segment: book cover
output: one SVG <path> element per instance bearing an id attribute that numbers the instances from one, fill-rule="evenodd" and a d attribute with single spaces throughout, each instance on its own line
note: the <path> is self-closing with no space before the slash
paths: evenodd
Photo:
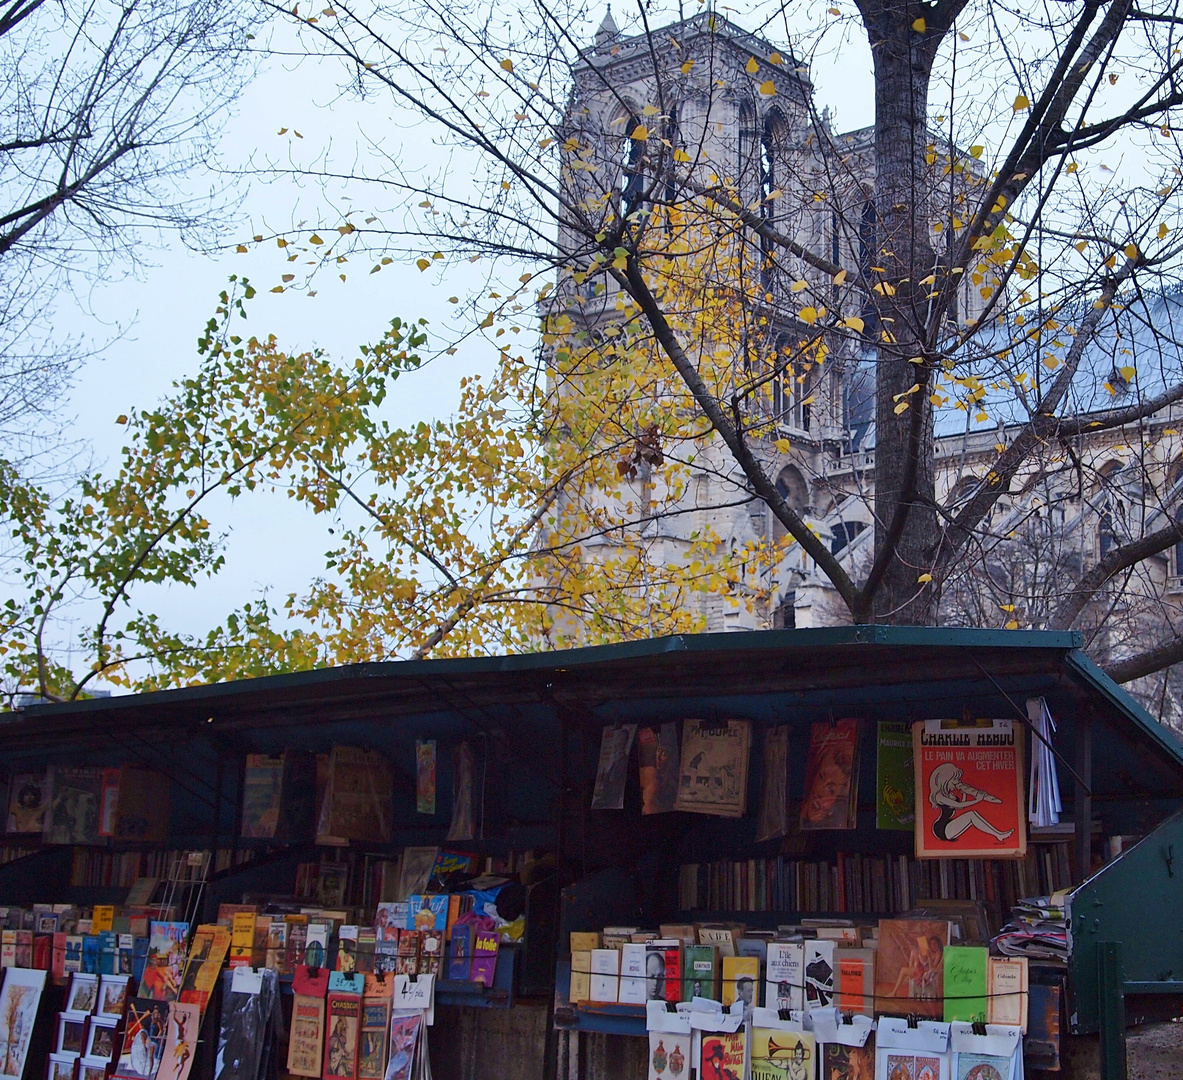
<path id="1" fill-rule="evenodd" d="M 267 935 L 265 957 L 263 966 L 284 974 L 287 954 L 287 937 L 288 923 L 281 917 L 272 917 L 269 924 Z"/>
<path id="2" fill-rule="evenodd" d="M 355 925 L 342 925 L 338 931 L 338 942 L 334 970 L 351 974 L 357 970 L 357 945 L 359 928 Z"/>
<path id="3" fill-rule="evenodd" d="M 679 810 L 728 817 L 740 817 L 745 813 L 750 742 L 750 722 L 743 720 L 730 720 L 717 723 L 703 720 L 688 720 L 684 723 L 677 797 L 674 806 Z"/>
<path id="4" fill-rule="evenodd" d="M 153 921 L 150 925 L 147 960 L 139 988 L 139 997 L 162 1001 L 171 1001 L 176 999 L 179 992 L 185 961 L 185 945 L 188 932 L 188 923 L 169 921 Z"/>
<path id="5" fill-rule="evenodd" d="M 620 979 L 619 1002 L 627 1004 L 644 1004 L 646 1000 L 645 969 L 646 948 L 644 943 L 630 943 L 624 943 L 620 950 Z"/>
<path id="6" fill-rule="evenodd" d="M 49 808 L 44 820 L 44 840 L 48 843 L 89 845 L 102 843 L 104 839 L 99 836 L 99 813 L 102 791 L 102 769 L 93 767 L 76 767 L 52 766 L 49 771 L 51 796 Z"/>
<path id="7" fill-rule="evenodd" d="M 470 968 L 470 981 L 480 982 L 490 989 L 493 985 L 499 948 L 499 934 L 495 931 L 476 930 L 473 940 L 473 953 Z"/>
<path id="8" fill-rule="evenodd" d="M 917 858 L 1020 858 L 1026 855 L 1022 727 L 1008 720 L 926 720 L 913 724 L 913 746 L 915 777 L 915 853 Z"/>
<path id="9" fill-rule="evenodd" d="M 746 1032 L 742 1029 L 732 1033 L 702 1033 L 701 1040 L 698 1076 L 700 1080 L 742 1080 L 746 1075 Z"/>
<path id="10" fill-rule="evenodd" d="M 298 968 L 293 985 L 294 990 L 287 1065 L 288 1072 L 301 1076 L 320 1077 L 322 1068 L 322 1055 L 325 1013 L 325 999 L 323 995 L 311 995 L 300 992 L 304 987 L 299 987 L 296 981 L 302 968 Z M 324 984 L 327 989 L 327 971 L 325 971 Z"/>
<path id="11" fill-rule="evenodd" d="M 66 977 L 66 966 L 65 968 L 67 945 L 67 935 L 63 932 L 55 932 L 53 938 L 50 971 L 55 983 L 59 983 Z M 2 944 L 0 944 L 0 951 L 2 951 Z"/>
<path id="12" fill-rule="evenodd" d="M 197 1004 L 175 1001 L 169 1004 L 165 1039 L 156 1075 L 156 1080 L 186 1080 L 192 1068 L 198 1038 L 201 1010 Z"/>
<path id="13" fill-rule="evenodd" d="M 82 971 L 92 974 L 98 974 L 100 970 L 100 952 L 98 936 L 93 934 L 82 934 L 83 945 L 82 956 Z"/>
<path id="14" fill-rule="evenodd" d="M 869 1017 L 874 1015 L 874 976 L 875 950 L 860 948 L 836 948 L 835 953 L 835 975 L 836 1004 L 841 1012 L 847 1014 L 861 1014 Z"/>
<path id="15" fill-rule="evenodd" d="M 591 992 L 591 950 L 574 950 L 571 955 L 571 975 L 569 993 L 569 999 L 572 1003 L 590 1000 Z"/>
<path id="16" fill-rule="evenodd" d="M 79 934 L 71 934 L 66 936 L 66 947 L 63 968 L 65 973 L 78 972 L 83 971 L 83 936 Z M 13 932 L 13 955 L 15 958 L 15 932 Z M 4 946 L 0 944 L 0 954 Z"/>
<path id="17" fill-rule="evenodd" d="M 753 1026 L 751 1041 L 751 1080 L 812 1080 L 816 1073 L 818 1051 L 814 1035 L 809 1032 L 796 1032 Z M 872 1080 L 873 1072 L 867 1073 L 866 1080 Z M 828 1074 L 824 1074 L 824 1080 L 834 1080 Z"/>
<path id="18" fill-rule="evenodd" d="M 627 776 L 629 756 L 637 729 L 637 724 L 607 725 L 602 730 L 600 751 L 591 805 L 591 809 L 622 809 Z"/>
<path id="19" fill-rule="evenodd" d="M 907 723 L 880 721 L 877 725 L 876 804 L 876 828 L 881 830 L 913 831 L 915 818 L 915 780 L 911 725 Z"/>
<path id="20" fill-rule="evenodd" d="M 683 1000 L 689 1001 L 696 997 L 720 1001 L 720 990 L 721 968 L 717 948 L 712 945 L 686 945 L 683 949 Z"/>
<path id="21" fill-rule="evenodd" d="M 256 916 L 252 910 L 235 912 L 232 917 L 229 962 L 229 967 L 251 966 Z"/>
<path id="22" fill-rule="evenodd" d="M 9 795 L 6 830 L 8 835 L 29 834 L 42 835 L 45 831 L 46 817 L 50 802 L 50 789 L 48 773 L 44 771 L 18 773 L 12 776 L 9 785 Z"/>
<path id="23" fill-rule="evenodd" d="M 988 951 L 985 947 L 950 945 L 944 949 L 943 976 L 944 1009 L 943 1016 L 944 1022 L 961 1021 L 984 1024 L 987 1020 L 987 971 Z"/>
<path id="24" fill-rule="evenodd" d="M 427 930 L 444 931 L 447 923 L 448 895 L 415 894 L 409 897 L 407 903 L 406 928 L 422 931 Z"/>
<path id="25" fill-rule="evenodd" d="M 651 1031 L 649 1037 L 648 1080 L 684 1080 L 688 1077 L 692 1050 L 692 1035 L 658 1031 Z"/>
<path id="26" fill-rule="evenodd" d="M 9 968 L 16 966 L 16 929 L 5 929 L 0 932 L 0 967 Z"/>
<path id="27" fill-rule="evenodd" d="M 284 914 L 284 920 L 287 925 L 286 950 L 283 971 L 289 974 L 293 972 L 298 964 L 303 963 L 306 948 L 309 917 L 305 914 Z"/>
<path id="28" fill-rule="evenodd" d="M 34 935 L 32 929 L 18 929 L 16 933 L 15 952 L 15 966 L 23 968 L 32 968 L 33 941 Z"/>
<path id="29" fill-rule="evenodd" d="M 654 1000 L 677 1001 L 681 999 L 682 982 L 681 943 L 668 939 L 659 939 L 645 943 L 645 966 L 646 1000 Z"/>
<path id="30" fill-rule="evenodd" d="M 168 1033 L 169 1002 L 134 997 L 128 1000 L 127 1018 L 120 1055 L 113 1075 L 121 1080 L 154 1080 Z"/>
<path id="31" fill-rule="evenodd" d="M 637 738 L 642 805 L 641 810 L 643 816 L 673 811 L 678 792 L 678 773 L 680 762 L 677 725 L 671 722 L 655 727 L 641 727 L 638 731 Z"/>
<path id="32" fill-rule="evenodd" d="M 326 1030 L 327 1034 L 323 1073 L 324 1080 L 356 1080 L 357 1071 L 357 1054 L 361 1016 L 361 998 L 357 995 L 330 992 L 327 999 L 326 1014 Z"/>
<path id="33" fill-rule="evenodd" d="M 202 924 L 197 927 L 186 959 L 181 981 L 179 1000 L 183 1003 L 196 1005 L 200 1015 L 202 1015 L 217 984 L 217 980 L 230 948 L 231 932 L 229 928 L 215 924 Z"/>
<path id="34" fill-rule="evenodd" d="M 363 997 L 359 1040 L 357 1074 L 358 1080 L 384 1080 L 386 1063 L 387 1033 L 390 1019 L 391 1003 L 390 996 L 379 998 Z"/>
<path id="35" fill-rule="evenodd" d="M 419 974 L 428 974 L 439 977 L 443 967 L 444 953 L 443 930 L 422 930 L 420 934 L 420 955 Z"/>
<path id="36" fill-rule="evenodd" d="M 373 967 L 377 941 L 374 929 L 369 926 L 359 926 L 357 939 L 356 970 L 364 974 L 373 972 Z"/>
<path id="37" fill-rule="evenodd" d="M 413 975 L 417 973 L 419 964 L 421 933 L 414 930 L 405 930 L 400 933 L 396 963 L 396 973 L 400 974 Z"/>
<path id="38" fill-rule="evenodd" d="M 388 940 L 398 942 L 399 930 L 407 926 L 408 906 L 407 901 L 391 901 L 377 904 L 375 915 L 375 932 L 377 940 Z"/>
<path id="39" fill-rule="evenodd" d="M 167 775 L 155 769 L 129 763 L 123 766 L 118 781 L 118 798 L 114 837 L 119 841 L 161 843 L 167 841 L 171 808 L 171 783 Z"/>
<path id="40" fill-rule="evenodd" d="M 837 1043 L 827 1043 L 822 1046 L 822 1074 L 826 1080 L 871 1080 L 874 1076 L 874 1044 L 873 1037 L 862 1047 L 844 1045 Z"/>
<path id="41" fill-rule="evenodd" d="M 804 978 L 804 942 L 781 942 L 773 941 L 768 944 L 766 966 L 766 984 L 765 1001 L 766 1007 L 778 1010 L 803 1010 L 805 989 Z"/>
<path id="42" fill-rule="evenodd" d="M 806 776 L 800 823 L 802 831 L 855 829 L 857 814 L 858 758 L 859 720 L 843 719 L 832 723 L 822 721 L 813 723 L 806 765 Z"/>
<path id="43" fill-rule="evenodd" d="M 809 1009 L 828 1006 L 832 1004 L 835 971 L 834 967 L 836 946 L 833 940 L 809 940 L 804 943 L 805 1007 Z"/>
<path id="44" fill-rule="evenodd" d="M 434 815 L 436 811 L 436 740 L 416 740 L 416 809 L 419 814 Z"/>
<path id="45" fill-rule="evenodd" d="M 738 1000 L 743 1001 L 745 1008 L 758 1005 L 756 988 L 760 980 L 760 964 L 757 957 L 736 956 L 722 958 L 722 973 L 721 1000 L 725 1009 Z"/>
<path id="46" fill-rule="evenodd" d="M 1007 1026 L 1018 1027 L 1026 1034 L 1028 1015 L 1028 961 L 1026 957 L 1003 958 L 999 957 L 989 957 L 987 970 L 988 984 L 988 1023 Z"/>
<path id="47" fill-rule="evenodd" d="M 447 972 L 446 976 L 449 980 L 468 981 L 472 950 L 472 925 L 463 924 L 454 927 L 449 947 Z"/>
<path id="48" fill-rule="evenodd" d="M 906 1015 L 913 1013 L 938 1020 L 943 1014 L 944 951 L 949 946 L 949 922 L 933 920 L 884 919 L 879 922 L 879 944 L 877 950 L 875 982 L 876 1009 L 879 1014 Z"/>
<path id="49" fill-rule="evenodd" d="M 613 949 L 596 949 L 591 952 L 591 984 L 590 1001 L 617 1003 L 619 994 L 618 989 L 620 951 Z"/>
<path id="50" fill-rule="evenodd" d="M 737 945 L 739 934 L 736 927 L 731 926 L 703 924 L 698 930 L 698 943 L 717 946 L 721 957 L 737 955 Z"/>
<path id="51" fill-rule="evenodd" d="M 265 1057 L 276 1066 L 274 1038 L 274 1017 L 278 1002 L 278 975 L 267 969 L 249 970 L 243 966 L 223 972 L 222 978 L 220 1020 L 215 1062 L 218 1066 L 214 1075 L 224 1078 L 253 1078 L 258 1076 Z"/>
<path id="52" fill-rule="evenodd" d="M 412 1080 L 413 1072 L 423 1020 L 423 1012 L 416 1012 L 410 1015 L 394 1016 L 391 1020 L 387 1069 L 384 1080 Z"/>

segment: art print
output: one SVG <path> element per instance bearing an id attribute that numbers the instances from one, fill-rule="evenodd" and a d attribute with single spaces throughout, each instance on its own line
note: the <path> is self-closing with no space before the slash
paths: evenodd
<path id="1" fill-rule="evenodd" d="M 817 722 L 812 725 L 811 741 L 807 759 L 805 789 L 800 818 L 802 831 L 855 829 L 857 818 L 858 757 L 859 725 L 858 719 L 843 719 L 835 722 Z"/>
<path id="2" fill-rule="evenodd" d="M 813 1080 L 816 1068 L 817 1048 L 814 1036 L 809 1033 L 757 1027 L 752 1028 L 751 1080 Z"/>
<path id="3" fill-rule="evenodd" d="M 46 971 L 14 968 L 8 968 L 5 973 L 3 987 L 0 991 L 0 1077 L 20 1079 L 24 1069 L 46 975 Z"/>
<path id="4" fill-rule="evenodd" d="M 74 973 L 71 979 L 70 988 L 66 1004 L 66 1011 L 90 1014 L 94 1011 L 98 1002 L 98 976 L 84 973 Z"/>
<path id="5" fill-rule="evenodd" d="M 904 1052 L 887 1053 L 887 1080 L 940 1080 L 941 1072 L 941 1062 L 939 1058 L 928 1055 L 921 1055 Z"/>
<path id="6" fill-rule="evenodd" d="M 692 1035 L 657 1031 L 651 1031 L 649 1035 L 648 1080 L 687 1080 L 690 1072 L 691 1048 Z"/>
<path id="7" fill-rule="evenodd" d="M 87 767 L 54 767 L 50 769 L 51 801 L 45 820 L 44 840 L 56 844 L 98 844 L 102 839 L 99 834 L 99 814 L 102 791 L 102 769 Z"/>
<path id="8" fill-rule="evenodd" d="M 643 727 L 638 730 L 637 739 L 640 764 L 640 781 L 642 801 L 642 815 L 648 815 L 673 811 L 677 796 L 680 759 L 676 723 L 666 723 L 658 727 Z"/>
<path id="9" fill-rule="evenodd" d="M 384 1080 L 412 1080 L 412 1071 L 417 1046 L 423 1021 L 423 1013 L 417 1012 L 411 1015 L 394 1016 L 391 1021 L 388 1059 Z"/>
<path id="10" fill-rule="evenodd" d="M 700 1067 L 698 1071 L 699 1080 L 744 1080 L 746 1072 L 746 1036 L 742 1027 L 739 1031 L 731 1033 L 702 1033 L 701 1040 Z"/>
<path id="11" fill-rule="evenodd" d="M 47 773 L 43 772 L 19 773 L 13 776 L 10 783 L 6 833 L 11 834 L 43 834 L 45 826 L 45 819 L 49 804 L 49 789 Z"/>
<path id="12" fill-rule="evenodd" d="M 823 1046 L 822 1073 L 826 1080 L 874 1080 L 874 1056 L 873 1043 L 869 1043 L 861 1047 L 829 1043 Z"/>
<path id="13" fill-rule="evenodd" d="M 201 1007 L 195 1003 L 171 1002 L 169 1006 L 166 1037 L 156 1080 L 186 1080 L 192 1067 L 200 1023 Z"/>
<path id="14" fill-rule="evenodd" d="M 943 1016 L 944 972 L 944 951 L 949 942 L 949 924 L 945 921 L 901 919 L 896 920 L 882 919 L 879 925 L 879 939 L 875 970 L 876 1012 L 900 1015 L 915 1014 L 936 1019 Z"/>
<path id="15" fill-rule="evenodd" d="M 86 1017 L 81 1015 L 72 1016 L 64 1014 L 59 1014 L 56 1047 L 57 1052 L 75 1055 L 81 1055 L 85 1045 L 86 1037 Z"/>
<path id="16" fill-rule="evenodd" d="M 958 1053 L 957 1058 L 956 1080 L 1010 1080 L 1012 1072 L 1012 1059 L 994 1056 L 968 1053 Z"/>
<path id="17" fill-rule="evenodd" d="M 77 1059 L 72 1055 L 55 1053 L 50 1055 L 46 1075 L 46 1080 L 73 1080 L 75 1066 Z"/>
<path id="18" fill-rule="evenodd" d="M 88 1030 L 84 1057 L 99 1058 L 109 1062 L 114 1054 L 114 1039 L 116 1024 L 114 1020 L 109 1021 L 96 1017 L 91 1019 Z"/>
<path id="19" fill-rule="evenodd" d="M 143 998 L 131 998 L 128 1003 L 128 1017 L 118 1064 L 114 1076 L 129 1080 L 153 1080 L 162 1061 L 164 1045 L 168 1035 L 169 1003 Z"/>
<path id="20" fill-rule="evenodd" d="M 1027 852 L 1024 815 L 1023 728 L 1010 720 L 986 720 L 971 721 L 929 720 L 913 724 L 913 751 L 915 766 L 915 846 L 917 858 L 955 857 L 1020 858 Z"/>
<path id="21" fill-rule="evenodd" d="M 591 805 L 591 809 L 622 809 L 627 778 L 629 756 L 637 729 L 637 724 L 617 724 L 604 727 L 602 731 L 600 751 Z"/>
<path id="22" fill-rule="evenodd" d="M 750 722 L 742 720 L 712 721 L 689 720 L 684 723 L 678 793 L 674 808 L 679 810 L 728 817 L 741 817 L 746 810 L 747 779 L 750 744 Z"/>

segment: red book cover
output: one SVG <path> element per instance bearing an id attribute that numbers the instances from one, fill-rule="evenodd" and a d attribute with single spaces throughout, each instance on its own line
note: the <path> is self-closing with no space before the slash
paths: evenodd
<path id="1" fill-rule="evenodd" d="M 53 933 L 52 940 L 52 954 L 50 968 L 51 975 L 55 981 L 65 981 L 65 966 L 67 933 Z"/>
<path id="2" fill-rule="evenodd" d="M 399 935 L 395 970 L 397 974 L 414 975 L 418 973 L 418 968 L 420 949 L 420 931 L 404 930 Z"/>
<path id="3" fill-rule="evenodd" d="M 482 983 L 489 988 L 493 987 L 499 944 L 499 934 L 495 931 L 477 930 L 474 938 L 470 968 L 469 981 Z"/>
<path id="4" fill-rule="evenodd" d="M 33 944 L 32 968 L 49 971 L 51 965 L 53 936 L 46 934 L 34 935 Z"/>
<path id="5" fill-rule="evenodd" d="M 327 1033 L 323 1074 L 324 1080 L 356 1080 L 357 1070 L 357 1054 L 361 1016 L 361 996 L 352 994 L 340 993 L 330 993 L 327 1000 L 326 1025 Z"/>
<path id="6" fill-rule="evenodd" d="M 680 944 L 667 947 L 664 951 L 665 959 L 665 1000 L 676 1002 L 681 1001 L 682 977 L 682 952 Z"/>

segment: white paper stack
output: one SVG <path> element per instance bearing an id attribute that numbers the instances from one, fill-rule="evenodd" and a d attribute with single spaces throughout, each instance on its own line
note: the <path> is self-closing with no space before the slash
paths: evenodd
<path id="1" fill-rule="evenodd" d="M 1032 826 L 1044 828 L 1058 824 L 1062 806 L 1055 759 L 1050 747 L 1057 727 L 1045 700 L 1032 698 L 1026 702 L 1028 718 L 1036 735 L 1031 741 L 1029 799 L 1029 821 Z M 1088 827 L 1088 823 L 1077 823 L 1077 827 Z"/>

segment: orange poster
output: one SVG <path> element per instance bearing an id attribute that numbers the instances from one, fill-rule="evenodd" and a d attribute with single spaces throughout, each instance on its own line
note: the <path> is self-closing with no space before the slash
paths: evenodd
<path id="1" fill-rule="evenodd" d="M 918 858 L 1021 858 L 1026 853 L 1022 742 L 1023 728 L 1010 720 L 927 720 L 913 724 L 914 759 L 916 772 L 915 850 Z"/>

